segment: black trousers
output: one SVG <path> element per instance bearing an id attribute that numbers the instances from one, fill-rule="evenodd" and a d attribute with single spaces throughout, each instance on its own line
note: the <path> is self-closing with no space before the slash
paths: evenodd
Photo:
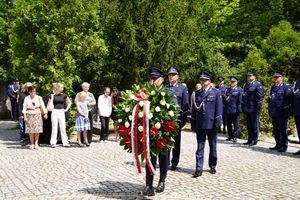
<path id="1" fill-rule="evenodd" d="M 165 182 L 164 181 L 164 180 L 166 177 L 168 169 L 169 163 L 169 157 L 167 152 L 165 155 L 161 154 L 159 154 L 155 156 L 151 155 L 151 162 L 155 170 L 156 168 L 157 156 L 159 160 L 160 175 L 160 179 L 164 179 L 159 181 Z M 152 186 L 154 175 L 151 175 L 150 170 L 149 171 L 147 164 L 146 167 L 146 185 L 148 185 Z"/>
<path id="2" fill-rule="evenodd" d="M 100 140 L 108 140 L 109 128 L 109 117 L 104 117 L 100 116 L 101 126 L 101 131 Z"/>

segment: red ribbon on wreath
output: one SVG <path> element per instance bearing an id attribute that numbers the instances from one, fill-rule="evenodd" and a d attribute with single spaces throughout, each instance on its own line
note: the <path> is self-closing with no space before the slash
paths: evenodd
<path id="1" fill-rule="evenodd" d="M 134 118 L 132 120 L 132 124 L 134 124 L 133 130 L 131 134 L 132 134 L 132 144 L 135 146 L 132 146 L 133 151 L 134 155 L 134 159 L 137 167 L 138 173 L 141 173 L 141 166 L 140 161 L 138 155 L 139 151 L 138 147 L 138 143 L 139 139 L 142 144 L 142 153 L 146 161 L 146 164 L 151 174 L 154 174 L 154 169 L 151 162 L 150 157 L 149 146 L 150 148 L 149 141 L 149 122 L 147 118 L 147 115 L 149 111 L 150 102 L 147 101 L 146 90 L 147 89 L 143 88 L 138 92 L 137 92 L 135 96 L 139 102 L 135 105 L 133 112 L 133 113 Z M 144 102 L 143 103 L 143 111 L 142 124 L 143 130 L 142 134 L 140 138 L 138 136 L 138 120 L 139 114 L 138 116 L 140 105 L 140 101 Z"/>

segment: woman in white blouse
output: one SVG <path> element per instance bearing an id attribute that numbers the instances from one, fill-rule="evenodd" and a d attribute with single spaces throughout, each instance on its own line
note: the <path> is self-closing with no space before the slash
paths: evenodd
<path id="1" fill-rule="evenodd" d="M 112 103 L 110 95 L 110 89 L 109 87 L 105 87 L 103 91 L 103 95 L 100 95 L 98 99 L 98 108 L 101 124 L 101 131 L 100 142 L 107 142 L 108 138 L 109 130 L 109 121 L 112 111 Z"/>
<path id="2" fill-rule="evenodd" d="M 37 95 L 36 94 L 36 87 L 31 85 L 28 89 L 29 95 L 24 100 L 22 113 L 24 114 L 25 128 L 25 133 L 29 135 L 30 141 L 31 144 L 29 148 L 32 150 L 33 149 L 38 149 L 39 134 L 43 132 L 43 125 L 42 116 L 43 114 L 46 119 L 47 117 L 47 111 L 45 107 L 44 103 L 41 97 Z"/>

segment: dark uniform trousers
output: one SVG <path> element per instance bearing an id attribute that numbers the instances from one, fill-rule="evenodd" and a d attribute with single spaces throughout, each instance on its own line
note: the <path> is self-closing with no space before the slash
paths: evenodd
<path id="1" fill-rule="evenodd" d="M 197 144 L 196 159 L 196 171 L 203 171 L 204 152 L 206 137 L 208 137 L 209 146 L 210 150 L 209 157 L 209 166 L 210 168 L 214 168 L 217 164 L 217 131 L 213 129 L 199 129 L 201 130 L 196 130 L 197 138 Z"/>
<path id="2" fill-rule="evenodd" d="M 255 112 L 251 112 L 249 113 L 245 113 L 246 117 L 248 133 L 248 141 L 249 143 L 252 142 L 255 144 L 258 142 L 258 138 L 259 132 L 258 123 L 259 117 L 257 113 Z"/>
<path id="3" fill-rule="evenodd" d="M 299 139 L 300 141 L 300 115 L 295 115 L 294 117 L 297 131 Z"/>
<path id="4" fill-rule="evenodd" d="M 177 134 L 174 138 L 175 142 L 175 147 L 172 151 L 172 158 L 171 163 L 173 166 L 177 166 L 179 162 L 180 157 L 181 145 L 181 128 L 180 128 L 176 130 Z"/>
<path id="5" fill-rule="evenodd" d="M 273 130 L 273 134 L 275 139 L 276 145 L 278 148 L 282 148 L 287 149 L 288 145 L 288 133 L 287 129 L 288 123 L 288 119 L 289 118 L 281 116 L 283 117 L 273 117 L 272 120 Z"/>
<path id="6" fill-rule="evenodd" d="M 227 121 L 228 137 L 228 138 L 232 139 L 233 138 L 237 138 L 238 136 L 238 130 L 239 126 L 240 114 L 228 114 L 226 115 Z M 232 126 L 233 124 L 233 128 Z"/>
<path id="7" fill-rule="evenodd" d="M 160 180 L 161 182 L 165 182 L 165 177 L 166 179 L 169 163 L 169 155 L 167 152 L 165 155 L 161 154 L 159 154 L 155 156 L 152 155 L 151 158 L 151 162 L 154 168 L 155 170 L 156 168 L 157 158 L 157 156 L 159 161 L 160 175 Z M 146 185 L 152 187 L 153 183 L 153 181 L 154 175 L 151 174 L 149 169 L 148 168 L 147 164 L 146 166 Z"/>

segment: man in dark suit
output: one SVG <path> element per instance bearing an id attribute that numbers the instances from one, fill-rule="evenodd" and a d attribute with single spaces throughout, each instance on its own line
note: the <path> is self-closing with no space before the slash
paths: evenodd
<path id="1" fill-rule="evenodd" d="M 228 86 L 224 84 L 224 77 L 221 76 L 217 78 L 218 83 L 216 87 L 219 91 L 220 90 L 223 102 L 223 114 L 222 118 L 223 124 L 223 128 L 222 133 L 225 134 L 226 134 L 227 126 L 226 128 L 227 124 L 227 116 L 225 110 L 225 106 L 226 102 L 225 93 L 228 88 Z M 220 130 L 221 132 L 221 129 Z"/>
<path id="2" fill-rule="evenodd" d="M 179 76 L 179 70 L 175 67 L 169 67 L 167 71 L 169 83 L 166 86 L 169 91 L 174 95 L 174 100 L 178 105 L 180 109 L 180 117 L 179 115 L 180 127 L 176 130 L 177 134 L 174 139 L 175 139 L 175 146 L 173 150 L 172 151 L 172 157 L 170 170 L 174 171 L 176 168 L 179 162 L 180 155 L 181 141 L 181 130 L 182 128 L 185 124 L 187 120 L 187 116 L 189 107 L 189 95 L 187 87 L 181 83 L 178 82 Z"/>
<path id="3" fill-rule="evenodd" d="M 220 128 L 222 123 L 222 117 L 223 105 L 222 101 L 221 92 L 211 86 L 211 80 L 212 78 L 210 74 L 206 72 L 200 73 L 200 81 L 203 88 L 195 92 L 195 102 L 193 106 L 192 113 L 192 117 L 196 126 L 197 144 L 198 144 L 196 154 L 196 169 L 193 177 L 197 178 L 202 175 L 203 167 L 204 149 L 205 145 L 206 137 L 208 137 L 209 145 L 210 148 L 209 159 L 210 174 L 216 174 L 217 156 L 217 132 Z"/>
<path id="4" fill-rule="evenodd" d="M 293 113 L 297 130 L 298 136 L 300 140 L 300 80 L 297 80 L 294 85 L 294 90 L 293 107 Z M 295 151 L 294 155 L 300 155 L 300 150 L 296 152 Z"/>
<path id="5" fill-rule="evenodd" d="M 225 93 L 225 101 L 226 99 L 225 106 L 225 112 L 227 120 L 228 138 L 225 140 L 228 141 L 233 140 L 234 143 L 237 142 L 238 132 L 239 128 L 240 114 L 242 111 L 241 105 L 242 103 L 242 97 L 243 91 L 241 87 L 238 87 L 238 81 L 237 77 L 231 75 L 230 79 L 231 83 L 231 87 L 228 88 Z M 232 124 L 233 126 L 233 131 L 232 128 Z"/>
<path id="6" fill-rule="evenodd" d="M 274 84 L 271 88 L 268 100 L 268 106 L 269 116 L 271 117 L 273 126 L 273 135 L 275 139 L 276 145 L 269 150 L 277 150 L 280 152 L 286 152 L 288 145 L 288 133 L 287 129 L 288 123 L 288 119 L 291 112 L 292 107 L 292 103 L 293 93 L 291 87 L 287 84 L 283 82 L 283 73 L 279 71 L 275 71 L 273 75 L 274 79 Z"/>
<path id="7" fill-rule="evenodd" d="M 259 130 L 258 125 L 259 127 L 259 114 L 261 110 L 264 96 L 263 88 L 261 83 L 257 81 L 256 80 L 256 75 L 254 71 L 248 71 L 247 73 L 247 77 L 248 83 L 244 84 L 243 90 L 242 109 L 246 116 L 247 125 L 248 133 L 248 139 L 246 143 L 243 144 L 252 146 L 257 144 L 258 140 Z"/>

